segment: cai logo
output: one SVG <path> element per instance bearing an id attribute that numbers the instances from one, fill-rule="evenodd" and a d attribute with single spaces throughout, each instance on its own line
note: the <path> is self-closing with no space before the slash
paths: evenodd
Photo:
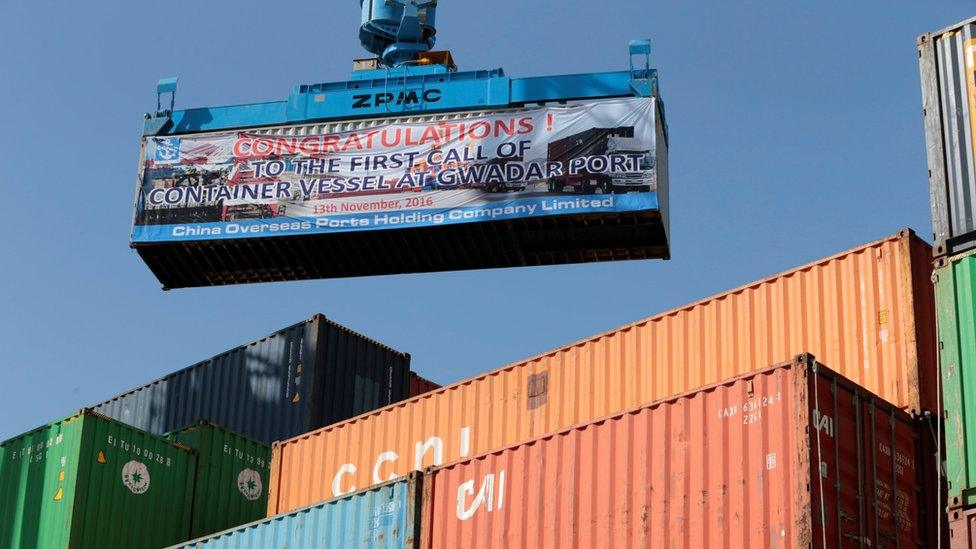
<path id="1" fill-rule="evenodd" d="M 179 160 L 180 154 L 180 138 L 165 138 L 163 139 L 155 139 L 155 160 L 162 162 L 174 161 Z"/>
<path id="2" fill-rule="evenodd" d="M 239 490 L 246 499 L 250 501 L 255 501 L 261 497 L 263 490 L 262 482 L 259 473 L 252 469 L 244 469 L 239 473 L 237 481 Z"/>
<path id="3" fill-rule="evenodd" d="M 143 494 L 149 489 L 150 483 L 150 477 L 149 472 L 145 464 L 133 460 L 125 464 L 122 469 L 122 483 L 134 494 Z"/>

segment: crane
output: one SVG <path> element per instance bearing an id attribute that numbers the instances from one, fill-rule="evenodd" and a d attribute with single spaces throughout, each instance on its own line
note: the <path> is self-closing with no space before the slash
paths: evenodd
<path id="1" fill-rule="evenodd" d="M 436 33 L 435 20 L 437 0 L 360 0 L 362 15 L 362 25 L 360 29 L 360 41 L 366 50 L 377 55 L 384 65 L 392 67 L 402 66 L 418 60 L 422 54 L 433 48 Z"/>
<path id="2" fill-rule="evenodd" d="M 284 101 L 175 110 L 176 78 L 164 78 L 157 84 L 157 111 L 145 115 L 144 136 L 153 136 L 321 121 L 455 111 L 495 109 L 622 97 L 658 97 L 657 71 L 650 67 L 651 40 L 632 40 L 629 45 L 630 70 L 521 78 L 510 78 L 502 68 L 459 71 L 449 51 L 432 51 L 435 41 L 437 0 L 360 0 L 362 18 L 359 33 L 360 42 L 373 57 L 354 60 L 352 73 L 347 80 L 298 84 Z M 161 98 L 169 93 L 168 109 Z"/>

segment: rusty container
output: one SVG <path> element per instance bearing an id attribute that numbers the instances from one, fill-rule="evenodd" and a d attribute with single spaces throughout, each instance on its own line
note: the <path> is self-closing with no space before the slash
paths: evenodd
<path id="1" fill-rule="evenodd" d="M 911 413 L 934 404 L 937 373 L 930 247 L 907 229 L 893 236 L 567 346 L 273 445 L 269 514 L 285 512 L 384 482 L 420 468 L 442 464 L 501 448 L 762 368 L 810 350 L 845 376 Z"/>
<path id="2" fill-rule="evenodd" d="M 969 549 L 976 546 L 976 507 L 965 509 L 961 508 L 948 511 L 950 544 L 947 546 L 951 549 Z"/>
<path id="3" fill-rule="evenodd" d="M 437 389 L 441 387 L 441 385 L 420 376 L 414 372 L 409 372 L 409 382 L 408 387 L 409 393 L 409 397 L 412 397 L 424 394 Z"/>
<path id="4" fill-rule="evenodd" d="M 789 362 L 551 435 L 434 470 L 425 503 L 422 545 L 427 548 L 580 547 L 785 547 L 929 547 L 933 519 L 942 513 L 927 502 L 922 469 L 936 465 L 923 454 L 921 424 L 904 412 L 816 362 L 812 355 L 801 355 Z"/>

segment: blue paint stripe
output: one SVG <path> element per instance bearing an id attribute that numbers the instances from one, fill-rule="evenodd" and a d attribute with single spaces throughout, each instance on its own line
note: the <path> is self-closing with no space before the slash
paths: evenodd
<path id="1" fill-rule="evenodd" d="M 372 212 L 311 217 L 287 217 L 267 219 L 250 219 L 228 222 L 193 223 L 161 225 L 138 225 L 134 227 L 131 238 L 132 243 L 199 241 L 350 232 L 424 227 L 558 215 L 647 211 L 659 210 L 657 192 L 582 197 L 576 196 L 553 196 L 542 198 L 523 198 L 465 207 L 402 210 L 391 212 Z M 519 208 L 508 213 L 496 211 L 505 208 Z M 530 214 L 524 210 L 534 206 L 534 213 Z M 576 200 L 590 204 L 576 204 Z M 558 209 L 553 208 L 556 204 L 563 206 Z"/>

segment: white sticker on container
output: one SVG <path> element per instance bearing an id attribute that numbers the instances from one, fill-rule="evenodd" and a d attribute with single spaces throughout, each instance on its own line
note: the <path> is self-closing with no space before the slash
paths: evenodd
<path id="1" fill-rule="evenodd" d="M 122 483 L 134 494 L 142 494 L 149 490 L 150 484 L 150 475 L 146 465 L 138 461 L 133 460 L 126 463 L 122 469 Z"/>
<path id="2" fill-rule="evenodd" d="M 241 471 L 238 476 L 237 481 L 238 487 L 242 495 L 249 501 L 254 501 L 260 498 L 263 492 L 263 486 L 260 475 L 257 471 L 249 468 Z"/>

